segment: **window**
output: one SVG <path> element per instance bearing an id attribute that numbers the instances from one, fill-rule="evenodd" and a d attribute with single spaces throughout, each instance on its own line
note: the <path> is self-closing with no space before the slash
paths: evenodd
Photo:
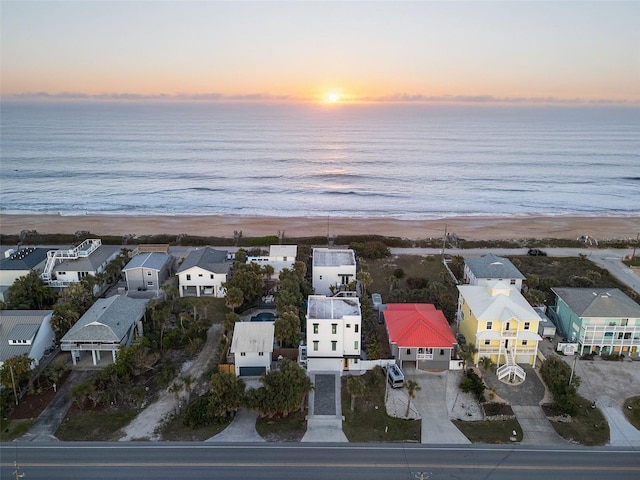
<path id="1" fill-rule="evenodd" d="M 210 274 L 210 279 L 214 279 L 214 274 Z"/>
<path id="2" fill-rule="evenodd" d="M 493 329 L 492 328 L 492 322 L 490 321 L 488 321 L 486 325 L 486 329 L 489 330 Z"/>
<path id="3" fill-rule="evenodd" d="M 264 356 L 264 352 L 259 352 L 258 355 L 260 356 Z"/>
<path id="4" fill-rule="evenodd" d="M 524 325 L 524 330 L 529 330 L 530 328 L 530 322 L 525 322 Z"/>
<path id="5" fill-rule="evenodd" d="M 516 284 L 516 280 L 515 279 L 511 279 L 510 282 L 511 285 L 515 285 Z"/>
<path id="6" fill-rule="evenodd" d="M 419 348 L 418 350 L 418 354 L 424 354 L 424 348 Z"/>
<path id="7" fill-rule="evenodd" d="M 359 331 L 359 325 L 357 324 L 356 323 L 354 327 L 355 329 L 355 333 L 358 333 Z"/>
<path id="8" fill-rule="evenodd" d="M 356 349 L 356 351 L 359 347 L 358 343 L 359 345 L 359 342 L 358 341 L 354 341 L 354 349 Z"/>
<path id="9" fill-rule="evenodd" d="M 203 277 L 203 274 L 198 274 L 199 277 Z"/>
<path id="10" fill-rule="evenodd" d="M 319 325 L 318 323 L 314 323 L 313 326 L 313 332 L 314 334 L 318 334 Z"/>
<path id="11" fill-rule="evenodd" d="M 313 341 L 313 349 L 314 351 L 318 351 L 319 341 Z"/>
<path id="12" fill-rule="evenodd" d="M 246 352 L 241 352 L 241 356 L 243 357 L 246 356 Z"/>
<path id="13" fill-rule="evenodd" d="M 346 324 L 346 328 L 351 328 L 351 324 Z"/>
<path id="14" fill-rule="evenodd" d="M 337 324 L 332 324 L 332 334 L 337 334 Z"/>
<path id="15" fill-rule="evenodd" d="M 528 342 L 527 340 L 523 340 L 522 343 L 523 346 L 525 346 L 529 343 Z"/>
<path id="16" fill-rule="evenodd" d="M 407 355 L 411 355 L 411 349 L 407 349 L 406 352 Z"/>
<path id="17" fill-rule="evenodd" d="M 147 274 L 147 276 L 152 276 L 152 272 L 150 271 L 148 271 Z"/>
<path id="18" fill-rule="evenodd" d="M 332 344 L 332 351 L 336 351 L 337 349 L 337 341 L 333 341 L 331 342 Z"/>
<path id="19" fill-rule="evenodd" d="M 487 339 L 485 340 L 484 341 L 484 345 L 489 345 L 491 344 L 491 340 Z"/>
<path id="20" fill-rule="evenodd" d="M 441 356 L 444 355 L 444 349 L 440 349 L 440 354 Z"/>
<path id="21" fill-rule="evenodd" d="M 321 281 L 323 277 L 322 276 L 321 274 L 319 277 L 319 278 Z"/>
<path id="22" fill-rule="evenodd" d="M 287 259 L 287 256 L 284 256 L 283 258 L 283 262 L 284 260 L 286 263 Z"/>
<path id="23" fill-rule="evenodd" d="M 147 284 L 147 286 L 153 286 L 153 281 L 148 281 Z"/>
<path id="24" fill-rule="evenodd" d="M 187 274 L 186 276 L 186 280 L 189 281 L 191 280 L 191 274 Z"/>

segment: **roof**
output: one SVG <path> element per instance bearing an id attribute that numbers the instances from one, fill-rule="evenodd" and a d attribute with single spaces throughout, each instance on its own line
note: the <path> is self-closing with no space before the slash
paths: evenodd
<path id="1" fill-rule="evenodd" d="M 170 259 L 170 255 L 163 253 L 154 252 L 150 253 L 144 253 L 134 256 L 123 269 L 123 272 L 137 268 L 142 268 L 158 270 L 158 271 L 162 269 Z"/>
<path id="2" fill-rule="evenodd" d="M 79 257 L 75 259 L 65 260 L 58 264 L 53 268 L 54 272 L 65 271 L 96 271 L 96 269 L 105 263 L 108 259 L 121 250 L 121 247 L 115 246 L 108 246 L 102 245 L 86 257 Z"/>
<path id="3" fill-rule="evenodd" d="M 483 321 L 505 321 L 513 318 L 519 321 L 525 321 L 538 320 L 539 316 L 532 307 L 518 290 L 502 282 L 492 282 L 487 285 L 462 285 L 457 287 L 460 293 L 477 319 Z"/>
<path id="4" fill-rule="evenodd" d="M 328 297 L 321 295 L 310 295 L 308 299 L 307 315 L 309 319 L 328 319 L 332 320 L 341 319 L 347 316 L 361 316 L 360 303 L 358 297 Z"/>
<path id="5" fill-rule="evenodd" d="M 116 343 L 120 342 L 132 325 L 142 318 L 146 309 L 147 299 L 134 299 L 124 296 L 117 295 L 104 299 L 98 299 L 92 306 L 71 328 L 61 339 L 62 343 L 84 342 L 109 343 Z"/>
<path id="6" fill-rule="evenodd" d="M 292 257 L 291 260 L 295 260 L 297 253 L 297 245 L 271 245 L 270 250 L 269 257 Z"/>
<path id="7" fill-rule="evenodd" d="M 525 277 L 513 264 L 509 259 L 497 256 L 492 253 L 478 257 L 465 259 L 465 263 L 476 278 L 495 279 L 525 279 Z"/>
<path id="8" fill-rule="evenodd" d="M 210 247 L 206 247 L 204 248 L 191 251 L 177 271 L 178 274 L 194 267 L 199 267 L 205 270 L 215 273 L 228 273 L 232 264 L 227 259 L 228 251 L 217 250 Z"/>
<path id="9" fill-rule="evenodd" d="M 44 320 L 51 316 L 53 310 L 0 310 L 0 363 L 10 358 L 18 355 L 27 354 L 31 351 L 31 345 L 9 345 L 9 340 L 25 340 L 32 339 L 37 333 Z"/>
<path id="10" fill-rule="evenodd" d="M 635 318 L 640 318 L 640 306 L 629 297 L 617 288 L 552 288 L 553 292 L 568 305 L 571 310 L 579 317 L 601 317 L 612 318 L 616 317 Z"/>
<path id="11" fill-rule="evenodd" d="M 274 334 L 275 331 L 274 322 L 237 322 L 234 327 L 232 343 L 230 349 L 232 353 L 249 352 L 273 352 Z"/>
<path id="12" fill-rule="evenodd" d="M 29 247 L 19 249 L 6 258 L 2 258 L 0 261 L 0 270 L 32 270 L 47 259 L 47 253 L 49 249 Z"/>
<path id="13" fill-rule="evenodd" d="M 383 311 L 390 342 L 396 344 L 400 347 L 450 348 L 457 342 L 442 311 L 438 310 L 431 304 L 387 304 L 387 310 Z"/>
<path id="14" fill-rule="evenodd" d="M 334 266 L 355 265 L 355 254 L 353 250 L 349 249 L 339 249 L 317 248 L 313 248 L 313 266 Z"/>

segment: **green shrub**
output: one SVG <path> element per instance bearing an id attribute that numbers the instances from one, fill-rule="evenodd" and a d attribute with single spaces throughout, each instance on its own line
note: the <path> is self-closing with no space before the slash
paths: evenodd
<path id="1" fill-rule="evenodd" d="M 460 384 L 461 390 L 466 393 L 472 393 L 476 397 L 478 401 L 484 401 L 484 396 L 485 386 L 481 378 L 471 369 L 467 369 Z"/>

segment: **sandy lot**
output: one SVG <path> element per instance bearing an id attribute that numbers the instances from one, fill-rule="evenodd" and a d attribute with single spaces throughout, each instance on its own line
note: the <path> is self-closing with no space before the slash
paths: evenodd
<path id="1" fill-rule="evenodd" d="M 0 214 L 0 228 L 3 234 L 17 234 L 24 230 L 35 230 L 41 233 L 74 233 L 78 231 L 88 231 L 96 235 L 119 235 L 186 234 L 201 236 L 233 237 L 234 231 L 242 231 L 244 236 L 276 235 L 280 231 L 291 237 L 326 236 L 376 234 L 412 239 L 441 238 L 445 230 L 466 239 L 487 240 L 539 238 L 567 238 L 574 239 L 581 235 L 589 235 L 599 239 L 618 239 L 635 237 L 640 228 L 640 217 L 516 216 L 506 217 L 458 217 L 422 220 L 403 220 L 387 218 L 269 217 L 245 216 L 170 216 L 94 215 L 63 216 L 54 214 L 36 215 L 18 215 Z"/>

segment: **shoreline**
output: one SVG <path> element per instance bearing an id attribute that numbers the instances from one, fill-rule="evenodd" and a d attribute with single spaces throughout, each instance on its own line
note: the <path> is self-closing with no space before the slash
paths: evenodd
<path id="1" fill-rule="evenodd" d="M 244 237 L 275 235 L 282 231 L 288 238 L 317 236 L 374 235 L 406 238 L 412 240 L 442 237 L 445 231 L 466 240 L 504 240 L 536 238 L 575 239 L 582 235 L 588 235 L 598 240 L 625 239 L 635 239 L 640 231 L 640 216 L 578 216 L 574 215 L 488 216 L 455 216 L 446 218 L 414 220 L 380 217 L 283 217 L 216 215 L 134 215 L 98 214 L 76 215 L 44 214 L 0 214 L 0 232 L 5 235 L 18 234 L 24 230 L 34 230 L 42 234 L 72 234 L 78 231 L 88 231 L 95 235 L 178 235 L 209 236 L 233 238 L 234 231 L 241 231 Z"/>

